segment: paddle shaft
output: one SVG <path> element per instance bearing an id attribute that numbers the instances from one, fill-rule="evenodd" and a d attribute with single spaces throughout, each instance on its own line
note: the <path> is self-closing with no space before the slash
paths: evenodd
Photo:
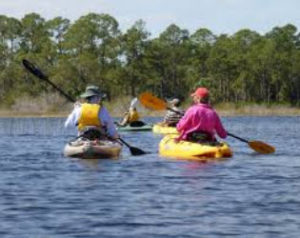
<path id="1" fill-rule="evenodd" d="M 55 89 L 58 91 L 70 101 L 74 103 L 76 102 L 76 100 L 67 94 L 53 83 L 53 82 L 48 79 L 48 77 L 44 77 L 46 78 L 40 78 L 46 81 L 48 83 Z"/>
<path id="2" fill-rule="evenodd" d="M 121 138 L 118 138 L 118 140 L 119 140 L 129 148 L 131 148 L 131 146 L 125 141 Z"/>
<path id="3" fill-rule="evenodd" d="M 231 133 L 227 132 L 227 136 L 228 135 L 237 139 L 243 142 L 248 143 L 249 143 L 249 141 L 240 137 L 237 136 Z"/>
<path id="4" fill-rule="evenodd" d="M 60 88 L 53 83 L 53 82 L 48 79 L 48 76 L 47 76 L 38 68 L 33 64 L 27 60 L 25 59 L 22 60 L 23 64 L 25 67 L 27 69 L 33 74 L 37 77 L 45 81 L 49 84 L 60 93 L 70 101 L 74 103 L 77 101 L 71 97 L 71 96 L 66 93 Z"/>

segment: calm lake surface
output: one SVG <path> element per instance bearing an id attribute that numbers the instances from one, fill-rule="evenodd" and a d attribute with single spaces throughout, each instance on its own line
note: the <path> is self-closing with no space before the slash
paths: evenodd
<path id="1" fill-rule="evenodd" d="M 121 134 L 123 139 L 134 146 L 152 153 L 142 156 L 131 156 L 129 150 L 124 146 L 121 159 L 115 160 L 86 160 L 65 158 L 62 153 L 65 143 L 76 135 L 76 131 L 63 129 L 64 118 L 0 118 L 0 144 L 1 148 L 0 173 L 0 238 L 29 238 L 76 237 L 81 238 L 100 237 L 145 238 L 159 237 L 163 238 L 202 237 L 296 237 L 300 237 L 300 151 L 300 117 L 227 117 L 221 119 L 228 131 L 247 139 L 263 141 L 276 147 L 276 153 L 271 155 L 258 155 L 245 143 L 233 138 L 226 139 L 234 151 L 234 156 L 228 160 L 220 162 L 204 163 L 181 161 L 171 161 L 158 156 L 158 143 L 162 137 L 151 132 L 127 132 Z M 146 122 L 158 122 L 162 118 L 146 118 Z"/>

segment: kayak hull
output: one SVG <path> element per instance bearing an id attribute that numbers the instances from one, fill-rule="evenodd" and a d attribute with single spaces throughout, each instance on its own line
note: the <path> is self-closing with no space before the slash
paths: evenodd
<path id="1" fill-rule="evenodd" d="M 80 138 L 76 140 L 69 142 L 65 145 L 64 152 L 64 156 L 68 157 L 72 157 L 86 159 L 103 159 L 118 158 L 120 154 L 122 148 L 121 144 L 115 141 L 107 140 L 100 140 L 102 141 L 96 140 L 92 141 Z"/>
<path id="2" fill-rule="evenodd" d="M 132 126 L 128 125 L 123 127 L 118 127 L 118 131 L 151 131 L 152 129 L 152 125 L 147 124 L 142 126 L 136 127 L 138 126 Z"/>
<path id="3" fill-rule="evenodd" d="M 179 136 L 174 134 L 169 134 L 164 137 L 160 142 L 159 147 L 159 152 L 161 156 L 176 159 L 193 160 L 197 161 L 218 160 L 224 159 L 232 156 L 232 151 L 229 146 L 225 143 L 219 143 L 218 145 L 202 144 L 185 141 L 181 141 L 177 142 L 174 140 Z"/>
<path id="4" fill-rule="evenodd" d="M 158 124 L 154 124 L 152 129 L 153 133 L 160 134 L 178 134 L 178 132 L 176 128 L 176 127 L 163 126 L 161 123 L 156 123 Z"/>

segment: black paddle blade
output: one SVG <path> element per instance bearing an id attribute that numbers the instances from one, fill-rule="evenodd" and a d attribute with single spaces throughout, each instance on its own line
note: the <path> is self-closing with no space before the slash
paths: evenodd
<path id="1" fill-rule="evenodd" d="M 130 147 L 130 150 L 131 154 L 135 156 L 147 154 L 148 153 L 138 148 L 134 147 Z"/>
<path id="2" fill-rule="evenodd" d="M 25 68 L 30 72 L 41 79 L 47 79 L 47 77 L 37 66 L 25 59 L 23 59 L 22 62 Z"/>
<path id="3" fill-rule="evenodd" d="M 137 155 L 142 155 L 147 153 L 142 150 L 138 148 L 130 146 L 128 143 L 121 138 L 118 138 L 119 142 L 120 140 L 122 144 L 126 145 L 129 149 L 132 155 L 136 156 Z"/>

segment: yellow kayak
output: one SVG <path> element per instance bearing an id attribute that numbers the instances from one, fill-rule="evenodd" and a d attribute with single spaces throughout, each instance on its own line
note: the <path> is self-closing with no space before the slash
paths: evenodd
<path id="1" fill-rule="evenodd" d="M 218 160 L 230 157 L 232 156 L 232 151 L 229 146 L 225 143 L 218 143 L 218 145 L 203 144 L 185 141 L 175 142 L 175 138 L 179 136 L 175 134 L 169 134 L 164 137 L 160 142 L 159 147 L 159 152 L 161 156 L 168 157 L 175 159 L 183 159 L 199 161 L 208 160 Z"/>
<path id="2" fill-rule="evenodd" d="M 165 126 L 161 123 L 158 123 L 154 124 L 154 125 L 152 129 L 153 133 L 162 134 L 178 134 L 178 132 L 176 128 L 177 127 L 173 127 Z"/>

